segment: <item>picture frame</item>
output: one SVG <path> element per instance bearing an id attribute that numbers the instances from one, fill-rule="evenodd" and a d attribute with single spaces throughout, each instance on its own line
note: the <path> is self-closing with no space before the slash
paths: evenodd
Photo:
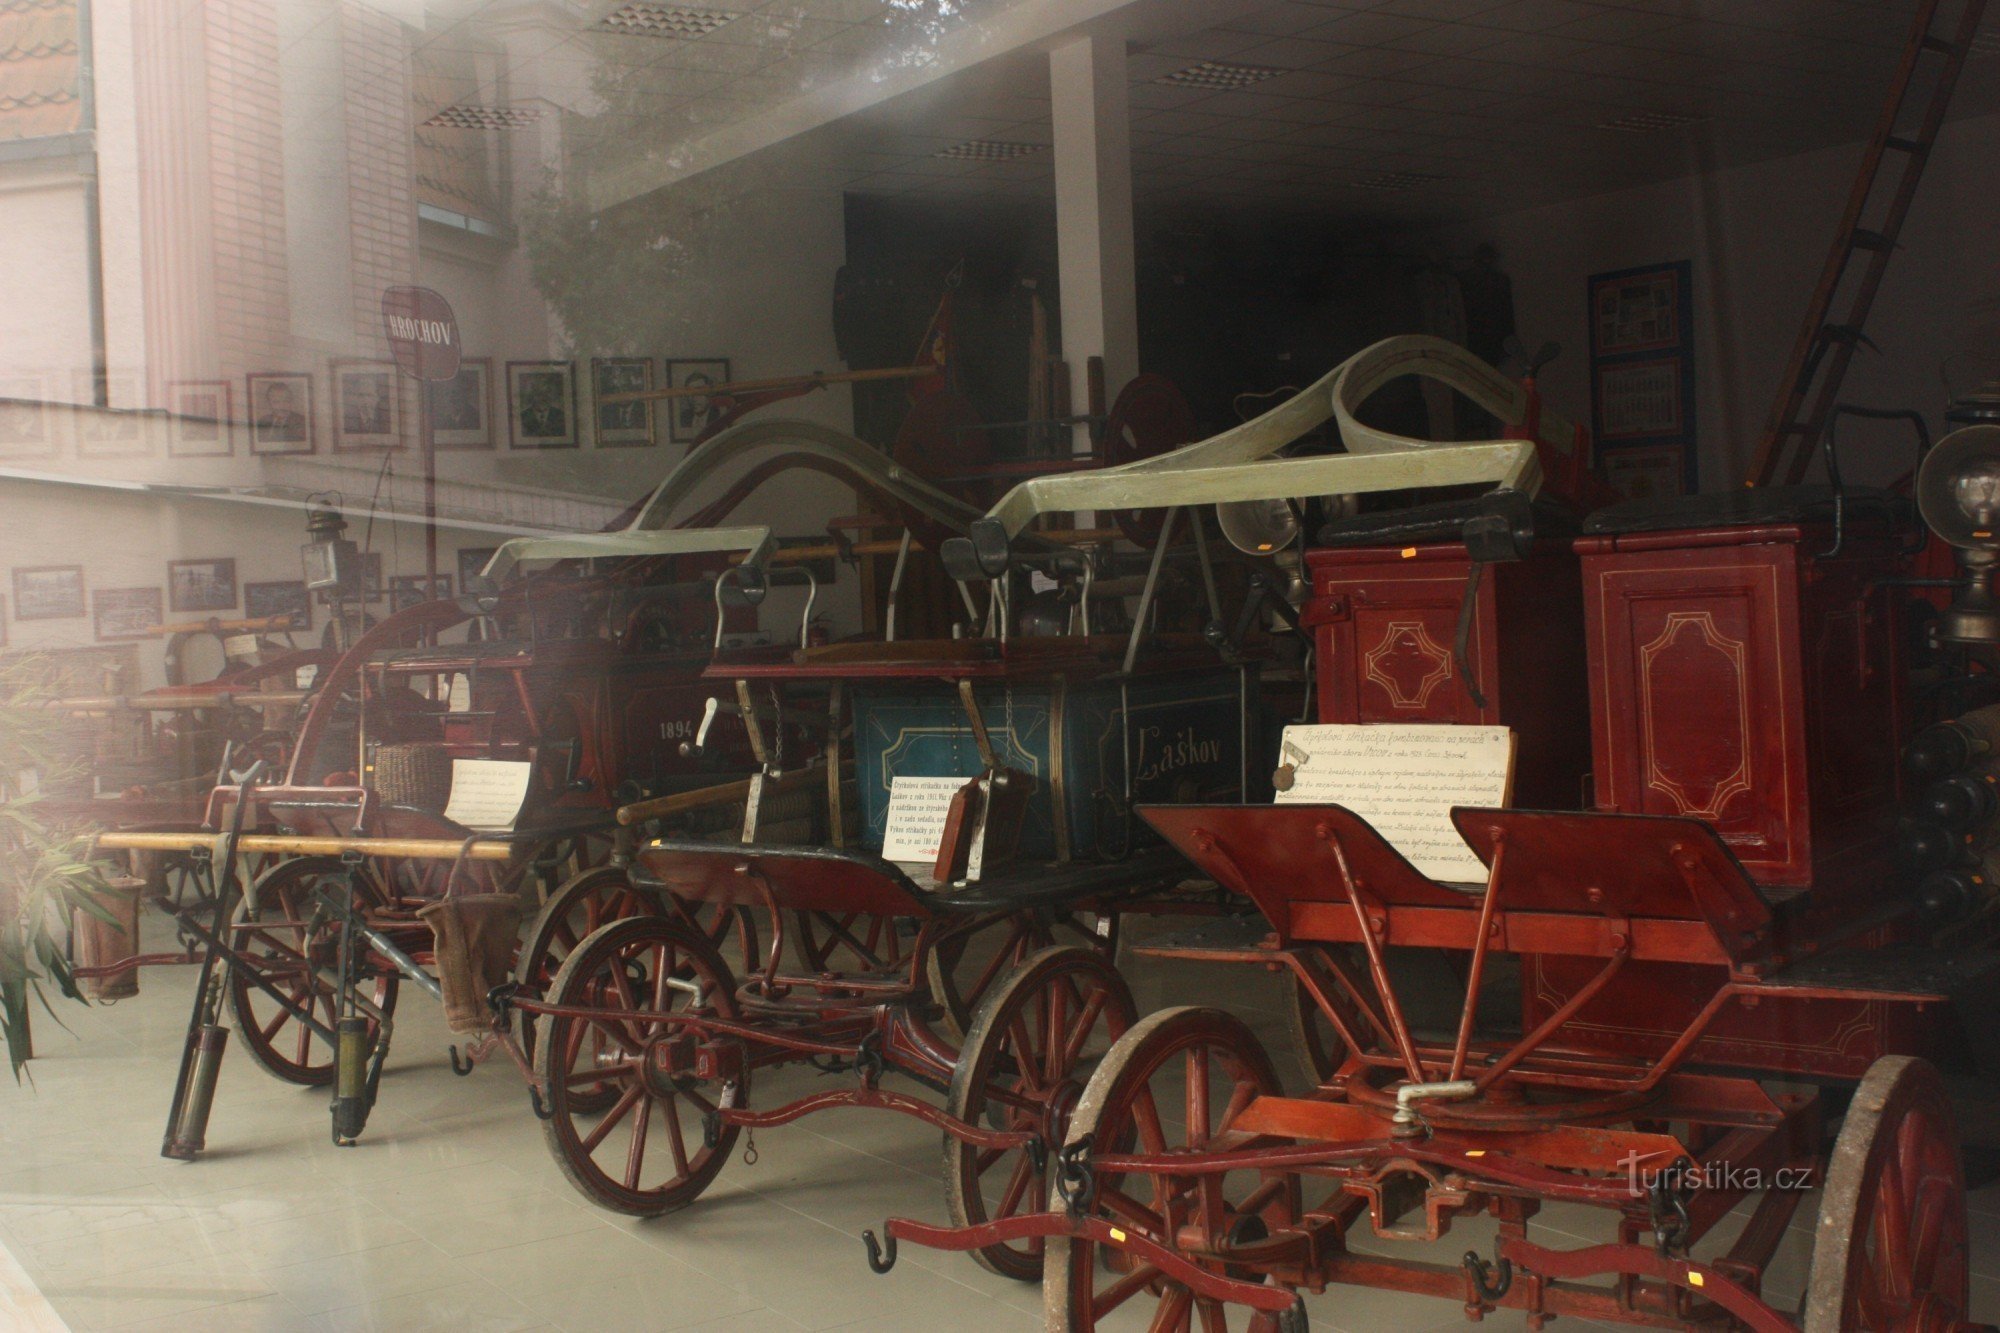
<path id="1" fill-rule="evenodd" d="M 665 399 L 669 424 L 669 438 L 671 443 L 690 444 L 698 440 L 713 420 L 714 405 L 708 396 Z M 731 379 L 730 360 L 724 356 L 707 358 L 669 359 L 666 363 L 668 389 L 678 389 L 726 383 Z"/>
<path id="2" fill-rule="evenodd" d="M 189 380 L 173 382 L 168 387 L 169 437 L 168 456 L 183 458 L 233 457 L 233 406 L 230 382 L 221 380 Z"/>
<path id="3" fill-rule="evenodd" d="M 46 400 L 45 384 L 38 375 L 8 375 L 0 378 L 0 458 L 40 458 L 53 456 L 56 451 L 54 421 Z"/>
<path id="4" fill-rule="evenodd" d="M 471 580 L 481 575 L 497 549 L 495 546 L 494 547 L 462 548 L 456 552 L 457 572 L 457 586 L 461 589 L 467 588 Z"/>
<path id="5" fill-rule="evenodd" d="M 387 586 L 385 582 L 383 557 L 381 551 L 365 551 L 361 557 L 362 571 L 360 600 L 369 604 L 381 603 L 387 595 Z"/>
<path id="6" fill-rule="evenodd" d="M 246 375 L 246 416 L 248 420 L 250 451 L 253 455 L 274 456 L 313 454 L 316 450 L 313 375 L 303 372 L 254 372 Z"/>
<path id="7" fill-rule="evenodd" d="M 1678 265 L 1662 265 L 1591 276 L 1590 285 L 1592 356 L 1606 357 L 1673 348 L 1683 342 L 1686 314 Z"/>
<path id="8" fill-rule="evenodd" d="M 15 568 L 13 574 L 15 618 L 21 621 L 83 618 L 86 613 L 84 570 L 80 565 Z"/>
<path id="9" fill-rule="evenodd" d="M 176 613 L 208 613 L 235 609 L 238 601 L 236 562 L 233 558 L 205 558 L 168 561 L 169 609 Z"/>
<path id="10" fill-rule="evenodd" d="M 1628 500 L 1653 499 L 1687 494 L 1686 478 L 1689 470 L 1688 446 L 1681 443 L 1618 447 L 1601 452 L 1597 465 L 1607 482 Z"/>
<path id="11" fill-rule="evenodd" d="M 276 616 L 289 616 L 292 628 L 303 629 L 310 628 L 312 619 L 310 595 L 303 579 L 247 582 L 242 586 L 245 619 L 259 619 Z"/>
<path id="12" fill-rule="evenodd" d="M 351 360 L 332 362 L 332 403 L 335 452 L 360 452 L 403 448 L 401 404 L 397 370 L 391 361 Z"/>
<path id="13" fill-rule="evenodd" d="M 162 590 L 158 587 L 95 589 L 91 595 L 92 622 L 97 641 L 102 642 L 151 638 L 153 630 L 163 623 Z"/>
<path id="14" fill-rule="evenodd" d="M 1597 438 L 1603 442 L 1678 436 L 1684 432 L 1684 362 L 1678 355 L 1601 364 L 1597 368 L 1596 398 L 1599 421 Z"/>
<path id="15" fill-rule="evenodd" d="M 655 443 L 655 403 L 647 402 L 605 404 L 602 399 L 611 395 L 633 392 L 650 392 L 654 386 L 654 363 L 651 357 L 598 357 L 591 360 L 591 399 L 595 443 L 598 448 L 646 447 Z"/>
<path id="16" fill-rule="evenodd" d="M 107 375 L 105 383 L 109 407 L 93 407 L 97 386 L 93 372 L 77 371 L 74 378 L 75 399 L 79 406 L 75 415 L 77 453 L 80 458 L 99 459 L 150 457 L 153 451 L 152 438 L 144 426 L 148 414 L 139 404 L 141 396 L 136 378 L 130 375 Z"/>
<path id="17" fill-rule="evenodd" d="M 491 449 L 493 445 L 491 411 L 490 357 L 462 359 L 457 376 L 453 380 L 424 384 L 430 407 L 432 437 L 435 448 L 458 450 Z"/>
<path id="18" fill-rule="evenodd" d="M 452 596 L 452 575 L 440 572 L 437 576 L 437 591 L 431 595 L 426 594 L 426 576 L 421 574 L 396 576 L 392 579 L 390 591 L 390 608 L 392 612 L 400 611 L 425 601 L 447 599 Z"/>
<path id="19" fill-rule="evenodd" d="M 540 361 L 510 361 L 506 364 L 510 447 L 515 450 L 565 449 L 578 447 L 574 362 L 544 360 Z"/>

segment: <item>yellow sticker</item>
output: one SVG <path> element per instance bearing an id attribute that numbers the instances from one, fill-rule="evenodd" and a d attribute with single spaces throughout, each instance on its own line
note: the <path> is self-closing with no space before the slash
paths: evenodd
<path id="1" fill-rule="evenodd" d="M 1705 1286 L 1705 1280 L 1702 1272 L 1690 1270 L 1688 1274 L 1688 1279 L 1691 1286 L 1698 1288 Z"/>
<path id="2" fill-rule="evenodd" d="M 1126 1233 L 1122 1230 L 1114 1227 L 1109 1230 L 1110 1237 L 1114 1242 L 1123 1243 L 1127 1238 Z"/>
<path id="3" fill-rule="evenodd" d="M 1403 548 L 1400 553 L 1401 558 L 1407 559 L 1414 558 L 1417 554 L 1417 548 L 1412 546 Z"/>
<path id="4" fill-rule="evenodd" d="M 1476 1158 L 1485 1156 L 1487 1150 L 1468 1150 L 1465 1155 L 1470 1158 Z"/>

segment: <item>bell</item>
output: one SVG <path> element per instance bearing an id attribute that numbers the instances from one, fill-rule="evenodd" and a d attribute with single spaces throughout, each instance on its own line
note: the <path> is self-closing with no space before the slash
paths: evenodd
<path id="1" fill-rule="evenodd" d="M 1250 555 L 1270 555 L 1291 545 L 1299 538 L 1301 527 L 1298 512 L 1288 500 L 1282 498 L 1219 503 L 1216 508 L 1219 527 L 1223 535 L 1237 550 Z"/>

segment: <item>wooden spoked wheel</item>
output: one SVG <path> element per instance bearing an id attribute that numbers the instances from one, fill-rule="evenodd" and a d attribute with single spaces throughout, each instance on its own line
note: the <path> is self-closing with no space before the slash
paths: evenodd
<path id="1" fill-rule="evenodd" d="M 949 1089 L 946 1112 L 961 1123 L 1036 1133 L 1043 1144 L 1061 1144 L 1083 1087 L 1113 1044 L 1137 1019 L 1136 1005 L 1125 981 L 1101 954 L 1086 948 L 1056 947 L 1032 955 L 986 994 L 972 1023 Z M 1028 1151 L 979 1148 L 947 1134 L 943 1136 L 943 1172 L 953 1225 L 968 1226 L 1047 1208 L 1049 1179 Z M 1044 1265 L 1040 1240 L 998 1245 L 974 1252 L 974 1258 L 993 1272 L 1020 1280 L 1038 1279 Z"/>
<path id="2" fill-rule="evenodd" d="M 1069 1124 L 1069 1143 L 1089 1136 L 1097 1152 L 1166 1153 L 1212 1151 L 1229 1145 L 1234 1119 L 1257 1097 L 1279 1092 L 1278 1077 L 1262 1045 L 1242 1021 L 1218 1010 L 1182 1006 L 1157 1012 L 1131 1028 L 1111 1049 L 1087 1085 Z M 1128 1231 L 1139 1232 L 1220 1273 L 1224 1262 L 1189 1250 L 1187 1238 L 1199 1233 L 1204 1250 L 1251 1243 L 1299 1217 L 1299 1186 L 1296 1176 L 1098 1174 L 1092 1210 Z M 1253 1327 L 1253 1312 L 1203 1298 L 1123 1251 L 1084 1238 L 1056 1241 L 1048 1251 L 1044 1290 L 1047 1328 L 1072 1333 L 1126 1326 L 1163 1330 L 1220 1330 Z"/>
<path id="3" fill-rule="evenodd" d="M 1970 1287 L 1963 1164 L 1952 1109 L 1941 1077 L 1930 1063 L 1911 1057 L 1884 1057 L 1870 1066 L 1850 1105 L 1828 1166 L 1805 1301 L 1804 1333 L 1927 1333 L 1958 1328 L 1967 1317 Z"/>
<path id="4" fill-rule="evenodd" d="M 559 1006 L 606 1011 L 588 1019 L 549 1015 L 538 1043 L 536 1068 L 549 1116 L 543 1123 L 545 1138 L 562 1171 L 584 1195 L 606 1208 L 636 1216 L 657 1216 L 684 1206 L 699 1196 L 726 1162 L 739 1131 L 718 1122 L 711 1142 L 704 1126 L 724 1101 L 741 1106 L 747 1093 L 747 1071 L 732 1088 L 687 1073 L 693 1043 L 682 1026 L 661 1019 L 674 1013 L 738 1018 L 734 979 L 711 943 L 679 921 L 655 915 L 608 922 L 578 944 L 557 971 L 548 998 Z"/>
<path id="5" fill-rule="evenodd" d="M 317 898 L 322 887 L 344 892 L 347 871 L 336 858 L 320 857 L 283 861 L 256 881 L 238 906 L 232 942 L 247 960 L 246 966 L 230 968 L 225 989 L 243 1044 L 255 1062 L 281 1080 L 305 1086 L 329 1085 L 335 1074 L 333 1047 L 252 980 L 252 973 L 331 1028 L 336 1018 L 335 971 L 338 965 L 339 922 L 329 919 L 315 923 Z M 387 971 L 375 974 L 362 996 L 377 1012 L 369 1016 L 371 1044 L 380 1020 L 394 1013 L 399 977 Z M 372 900 L 373 892 L 364 876 L 357 896 Z"/>
<path id="6" fill-rule="evenodd" d="M 964 1038 L 969 1032 L 977 1010 L 993 986 L 1037 952 L 1054 946 L 1085 947 L 1115 962 L 1118 921 L 1116 914 L 1062 914 L 1051 919 L 1028 912 L 1002 917 L 945 938 L 932 948 L 926 959 L 926 970 L 932 996 L 943 1007 L 938 1025 L 954 1038 Z"/>
<path id="7" fill-rule="evenodd" d="M 897 918 L 857 912 L 793 911 L 792 928 L 798 959 L 807 972 L 814 975 L 894 975 L 909 967 L 908 941 Z"/>

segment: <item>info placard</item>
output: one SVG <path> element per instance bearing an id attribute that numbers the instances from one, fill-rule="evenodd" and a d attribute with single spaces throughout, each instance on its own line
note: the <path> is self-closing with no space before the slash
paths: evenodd
<path id="1" fill-rule="evenodd" d="M 887 812 L 882 857 L 890 862 L 931 864 L 936 860 L 953 796 L 972 779 L 964 777 L 938 777 L 898 775 L 892 778 L 890 803 Z"/>
<path id="2" fill-rule="evenodd" d="M 1459 836 L 1448 815 L 1453 806 L 1504 807 L 1510 799 L 1515 736 L 1509 728 L 1499 726 L 1322 724 L 1286 726 L 1282 750 L 1284 762 L 1293 765 L 1293 785 L 1276 796 L 1279 803 L 1342 805 L 1364 818 L 1424 874 L 1442 882 L 1480 882 L 1486 878 L 1485 868 Z"/>
<path id="3" fill-rule="evenodd" d="M 525 800 L 533 764 L 523 761 L 481 760 L 457 758 L 453 760 L 453 781 L 444 817 L 466 828 L 477 830 L 511 830 Z"/>

